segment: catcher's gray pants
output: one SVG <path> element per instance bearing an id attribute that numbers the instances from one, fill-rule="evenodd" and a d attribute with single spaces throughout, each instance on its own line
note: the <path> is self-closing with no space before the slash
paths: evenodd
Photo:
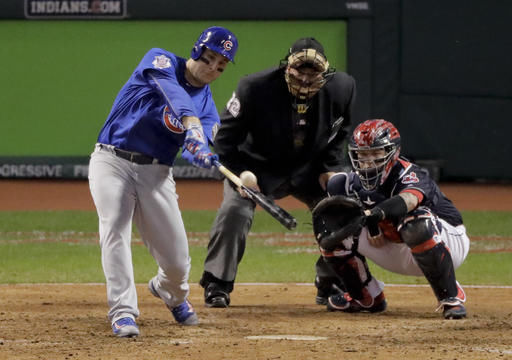
<path id="1" fill-rule="evenodd" d="M 228 282 L 234 282 L 237 272 L 238 265 L 242 259 L 245 249 L 247 236 L 250 230 L 253 220 L 255 205 L 251 200 L 244 198 L 230 185 L 228 180 L 224 180 L 224 186 L 223 201 L 210 232 L 210 240 L 208 246 L 208 250 L 204 265 L 204 271 L 210 273 L 218 279 Z M 331 277 L 335 276 L 320 255 L 320 257 L 316 264 L 316 269 L 318 277 Z M 289 194 L 308 205 L 311 208 L 321 199 L 308 194 L 298 193 L 294 193 Z"/>

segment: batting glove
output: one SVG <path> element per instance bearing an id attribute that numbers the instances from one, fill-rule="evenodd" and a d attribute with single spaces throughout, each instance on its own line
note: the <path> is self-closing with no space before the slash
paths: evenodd
<path id="1" fill-rule="evenodd" d="M 192 163 L 194 166 L 208 169 L 212 167 L 215 160 L 218 161 L 219 159 L 217 154 L 213 154 L 209 149 L 206 151 L 199 150 L 194 156 L 192 160 Z"/>
<path id="2" fill-rule="evenodd" d="M 191 154 L 195 155 L 200 149 L 205 150 L 202 148 L 207 147 L 207 141 L 205 136 L 201 125 L 197 124 L 192 124 L 187 130 L 185 139 L 184 146 Z"/>

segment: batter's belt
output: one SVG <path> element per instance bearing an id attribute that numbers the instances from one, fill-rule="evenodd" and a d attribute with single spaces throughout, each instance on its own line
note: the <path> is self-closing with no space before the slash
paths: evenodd
<path id="1" fill-rule="evenodd" d="M 104 149 L 109 151 L 115 155 L 119 157 L 134 163 L 142 165 L 155 164 L 159 164 L 159 160 L 157 159 L 141 153 L 129 151 L 117 148 L 111 145 L 109 145 L 98 143 L 97 146 L 100 149 Z"/>

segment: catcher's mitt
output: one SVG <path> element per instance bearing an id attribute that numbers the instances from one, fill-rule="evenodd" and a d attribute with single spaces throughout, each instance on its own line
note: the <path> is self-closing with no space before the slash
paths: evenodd
<path id="1" fill-rule="evenodd" d="M 347 238 L 353 236 L 359 236 L 364 225 L 365 217 L 361 203 L 357 200 L 341 195 L 328 197 L 320 201 L 315 207 L 312 212 L 313 224 L 313 228 L 317 241 L 322 248 L 326 250 L 332 250 L 343 245 L 340 243 Z"/>

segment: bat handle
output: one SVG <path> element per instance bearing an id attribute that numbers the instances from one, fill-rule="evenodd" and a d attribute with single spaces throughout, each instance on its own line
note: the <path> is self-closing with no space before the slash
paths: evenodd
<path id="1" fill-rule="evenodd" d="M 238 176 L 237 176 L 224 166 L 218 161 L 214 159 L 214 164 L 219 170 L 219 171 L 223 174 L 238 187 L 242 187 L 242 182 Z"/>

